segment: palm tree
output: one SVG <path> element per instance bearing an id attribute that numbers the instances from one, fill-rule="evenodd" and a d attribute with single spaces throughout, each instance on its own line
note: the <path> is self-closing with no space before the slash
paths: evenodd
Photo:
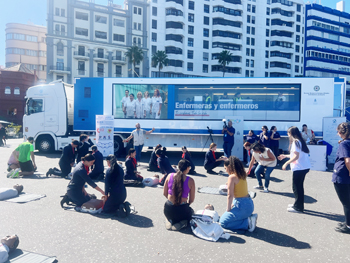
<path id="1" fill-rule="evenodd" d="M 160 76 L 160 72 L 163 68 L 163 66 L 167 66 L 168 64 L 168 58 L 166 53 L 164 52 L 166 51 L 158 51 L 152 55 L 152 64 L 154 67 L 158 67 L 159 71 L 159 78 Z"/>
<path id="2" fill-rule="evenodd" d="M 218 60 L 219 64 L 222 66 L 223 76 L 224 77 L 226 70 L 226 66 L 228 66 L 232 60 L 232 56 L 231 52 L 227 50 L 223 50 L 223 51 L 219 53 Z"/>
<path id="3" fill-rule="evenodd" d="M 133 64 L 133 69 L 132 69 L 134 73 L 136 73 L 135 70 L 136 64 L 139 64 L 143 59 L 143 50 L 139 47 L 135 45 L 128 48 L 126 53 L 125 54 L 129 61 L 130 62 Z"/>

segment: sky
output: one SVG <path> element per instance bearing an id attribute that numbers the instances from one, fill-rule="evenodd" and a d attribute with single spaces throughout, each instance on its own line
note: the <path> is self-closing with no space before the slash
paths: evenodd
<path id="1" fill-rule="evenodd" d="M 0 32 L 2 32 L 0 40 L 0 65 L 5 66 L 5 29 L 7 23 L 18 23 L 27 24 L 29 21 L 37 25 L 42 25 L 46 26 L 46 12 L 47 0 L 0 0 Z M 322 5 L 335 9 L 337 0 L 321 0 Z M 107 5 L 108 0 L 95 0 L 95 4 Z M 345 0 L 346 12 L 350 13 L 350 0 Z M 114 0 L 114 3 L 123 6 L 124 0 Z M 308 2 L 314 2 L 314 0 Z M 317 0 L 318 4 L 320 0 Z"/>

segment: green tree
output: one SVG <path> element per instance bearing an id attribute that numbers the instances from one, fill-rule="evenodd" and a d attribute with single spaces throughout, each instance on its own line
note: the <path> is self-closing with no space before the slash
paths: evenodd
<path id="1" fill-rule="evenodd" d="M 224 77 L 226 70 L 226 66 L 228 66 L 232 60 L 232 56 L 231 52 L 227 50 L 223 50 L 223 51 L 219 53 L 218 60 L 219 64 L 222 66 L 223 76 Z"/>
<path id="2" fill-rule="evenodd" d="M 140 62 L 143 61 L 143 50 L 139 47 L 135 45 L 128 48 L 126 53 L 125 54 L 129 61 L 130 62 L 131 62 L 133 66 L 132 70 L 134 74 L 133 75 L 136 73 L 137 74 L 135 71 L 136 64 L 142 63 Z"/>
<path id="3" fill-rule="evenodd" d="M 165 51 L 158 51 L 152 55 L 152 66 L 154 67 L 158 67 L 159 73 L 159 78 L 160 76 L 160 72 L 163 68 L 163 67 L 168 65 L 168 57 Z"/>

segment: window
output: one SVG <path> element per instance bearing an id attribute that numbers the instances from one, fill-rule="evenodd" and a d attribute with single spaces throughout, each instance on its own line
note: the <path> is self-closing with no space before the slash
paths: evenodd
<path id="1" fill-rule="evenodd" d="M 56 24 L 55 26 L 55 30 L 56 32 L 54 33 L 59 34 L 60 29 L 60 25 Z"/>
<path id="2" fill-rule="evenodd" d="M 254 60 L 250 60 L 250 67 L 254 67 Z"/>
<path id="3" fill-rule="evenodd" d="M 85 61 L 78 61 L 78 75 L 85 75 Z"/>
<path id="4" fill-rule="evenodd" d="M 246 55 L 249 56 L 250 56 L 250 48 L 246 48 Z"/>
<path id="5" fill-rule="evenodd" d="M 188 38 L 188 46 L 193 47 L 194 43 L 194 39 L 192 38 Z"/>
<path id="6" fill-rule="evenodd" d="M 65 33 L 65 25 L 61 25 L 61 32 Z"/>
<path id="7" fill-rule="evenodd" d="M 102 63 L 98 63 L 97 66 L 97 76 L 100 77 L 104 77 L 104 64 Z"/>
<path id="8" fill-rule="evenodd" d="M 95 37 L 98 38 L 103 39 L 107 39 L 107 33 L 105 32 L 99 31 L 95 31 Z"/>
<path id="9" fill-rule="evenodd" d="M 60 15 L 60 9 L 59 8 L 55 8 L 55 15 L 58 16 Z"/>
<path id="10" fill-rule="evenodd" d="M 78 46 L 78 55 L 83 56 L 85 56 L 85 47 L 83 46 Z"/>
<path id="11" fill-rule="evenodd" d="M 205 37 L 209 37 L 209 29 L 204 28 L 203 31 L 203 36 Z"/>
<path id="12" fill-rule="evenodd" d="M 28 102 L 27 106 L 28 112 L 25 114 L 33 114 L 41 112 L 43 112 L 43 100 L 41 99 L 30 99 Z"/>
<path id="13" fill-rule="evenodd" d="M 20 95 L 20 88 L 19 87 L 15 87 L 14 90 L 14 95 Z"/>
<path id="14" fill-rule="evenodd" d="M 116 67 L 115 75 L 116 73 L 116 77 L 121 77 L 122 75 L 122 66 L 118 65 L 116 65 L 115 69 Z"/>
<path id="15" fill-rule="evenodd" d="M 252 16 L 252 24 L 255 24 L 255 16 Z"/>
<path id="16" fill-rule="evenodd" d="M 157 29 L 157 20 L 152 20 L 152 29 Z"/>
<path id="17" fill-rule="evenodd" d="M 269 58 L 269 51 L 266 50 L 265 53 L 265 58 Z"/>
<path id="18" fill-rule="evenodd" d="M 141 46 L 141 38 L 138 38 L 138 46 Z"/>
<path id="19" fill-rule="evenodd" d="M 296 32 L 300 32 L 300 25 L 296 25 Z"/>
<path id="20" fill-rule="evenodd" d="M 194 14 L 188 14 L 188 21 L 190 22 L 194 22 Z"/>
<path id="21" fill-rule="evenodd" d="M 183 36 L 179 35 L 169 34 L 166 35 L 166 40 L 171 40 L 182 43 L 183 41 Z"/>
<path id="22" fill-rule="evenodd" d="M 295 73 L 299 73 L 299 66 L 297 65 L 295 65 Z"/>
<path id="23" fill-rule="evenodd" d="M 203 40 L 203 48 L 205 49 L 209 49 L 209 41 L 205 40 Z"/>
<path id="24" fill-rule="evenodd" d="M 254 46 L 255 46 L 255 38 L 251 38 L 251 45 Z"/>
<path id="25" fill-rule="evenodd" d="M 265 69 L 268 69 L 269 67 L 269 62 L 267 61 L 265 61 Z"/>
<path id="26" fill-rule="evenodd" d="M 250 73 L 250 77 L 254 77 L 254 71 L 251 70 Z"/>
<path id="27" fill-rule="evenodd" d="M 246 40 L 246 44 L 249 45 L 250 45 L 250 37 L 247 37 Z"/>
<path id="28" fill-rule="evenodd" d="M 269 75 L 269 73 L 267 72 L 265 72 L 265 77 L 268 77 Z"/>
<path id="29" fill-rule="evenodd" d="M 250 26 L 247 26 L 247 34 L 250 34 Z"/>
<path id="30" fill-rule="evenodd" d="M 6 88 L 5 86 L 5 94 L 11 94 L 11 89 L 8 85 Z"/>
<path id="31" fill-rule="evenodd" d="M 142 13 L 142 9 L 140 8 L 138 8 L 138 15 L 141 15 Z"/>
<path id="32" fill-rule="evenodd" d="M 65 9 L 61 9 L 61 17 L 65 17 Z"/>
<path id="33" fill-rule="evenodd" d="M 210 9 L 209 5 L 204 4 L 204 13 L 209 13 L 210 11 Z"/>
<path id="34" fill-rule="evenodd" d="M 152 14 L 153 16 L 157 16 L 157 7 L 152 7 Z"/>
<path id="35" fill-rule="evenodd" d="M 300 46 L 298 45 L 295 46 L 295 50 L 298 54 L 300 51 Z"/>
<path id="36" fill-rule="evenodd" d="M 194 26 L 190 26 L 189 24 L 188 29 L 188 34 L 194 34 Z"/>
<path id="37" fill-rule="evenodd" d="M 76 15 L 76 19 L 88 21 L 88 13 L 78 12 L 77 10 Z"/>
<path id="38" fill-rule="evenodd" d="M 203 74 L 204 73 L 208 73 L 208 65 L 207 64 L 203 64 L 202 69 Z"/>
<path id="39" fill-rule="evenodd" d="M 193 71 L 193 63 L 192 62 L 188 62 L 187 65 L 187 71 Z"/>
<path id="40" fill-rule="evenodd" d="M 247 4 L 247 11 L 250 12 L 251 12 L 251 4 Z"/>
<path id="41" fill-rule="evenodd" d="M 204 16 L 204 25 L 209 25 L 209 17 Z"/>
<path id="42" fill-rule="evenodd" d="M 26 37 L 27 41 L 34 42 L 38 42 L 38 40 L 36 36 L 32 36 L 28 35 Z M 64 30 L 63 31 L 64 33 Z"/>
<path id="43" fill-rule="evenodd" d="M 57 55 L 60 56 L 64 56 L 64 46 L 62 42 L 58 42 L 57 45 Z"/>
<path id="44" fill-rule="evenodd" d="M 157 33 L 153 32 L 152 33 L 152 42 L 157 42 Z"/>
<path id="45" fill-rule="evenodd" d="M 133 44 L 136 45 L 136 37 L 134 37 L 133 40 Z"/>
<path id="46" fill-rule="evenodd" d="M 247 15 L 247 23 L 250 23 L 251 21 L 251 16 L 249 15 Z"/>
<path id="47" fill-rule="evenodd" d="M 141 27 L 141 23 L 138 23 L 138 30 L 141 31 L 142 30 Z"/>
<path id="48" fill-rule="evenodd" d="M 124 35 L 114 34 L 113 35 L 113 39 L 114 41 L 123 42 L 125 41 L 125 36 Z"/>
<path id="49" fill-rule="evenodd" d="M 249 70 L 246 70 L 245 73 L 245 77 L 249 77 Z"/>
<path id="50" fill-rule="evenodd" d="M 88 29 L 78 28 L 76 28 L 76 35 L 88 36 Z"/>
<path id="51" fill-rule="evenodd" d="M 183 12 L 180 10 L 178 10 L 174 8 L 168 8 L 170 9 L 166 9 L 166 13 L 167 17 L 169 15 L 179 16 L 183 16 Z"/>
<path id="52" fill-rule="evenodd" d="M 157 46 L 152 45 L 152 49 L 151 47 L 152 51 L 152 54 L 155 54 L 157 51 Z"/>
<path id="53" fill-rule="evenodd" d="M 118 19 L 114 19 L 113 22 L 114 26 L 125 27 L 125 21 L 123 20 Z"/>
<path id="54" fill-rule="evenodd" d="M 255 55 L 255 49 L 251 49 L 251 56 L 254 57 Z"/>
<path id="55" fill-rule="evenodd" d="M 299 4 L 297 4 L 297 12 L 301 12 L 301 5 Z"/>
<path id="56" fill-rule="evenodd" d="M 106 24 L 107 22 L 107 17 L 98 15 L 95 15 L 95 22 L 98 23 Z"/>
<path id="57" fill-rule="evenodd" d="M 268 6 L 266 10 L 266 15 L 270 15 L 270 8 Z"/>
<path id="58" fill-rule="evenodd" d="M 266 40 L 266 42 L 265 46 L 268 47 L 269 47 L 269 40 Z"/>
<path id="59" fill-rule="evenodd" d="M 254 35 L 255 35 L 255 27 L 252 27 L 251 30 L 251 34 Z"/>
<path id="60" fill-rule="evenodd" d="M 208 61 L 209 59 L 209 53 L 207 52 L 203 52 L 203 61 Z"/>
<path id="61" fill-rule="evenodd" d="M 91 98 L 91 87 L 84 87 L 84 98 Z"/>
<path id="62" fill-rule="evenodd" d="M 134 7 L 134 14 L 137 14 L 137 7 Z"/>
<path id="63" fill-rule="evenodd" d="M 97 56 L 98 54 L 98 58 L 104 58 L 104 49 L 100 48 L 98 48 L 97 52 L 98 50 L 97 54 L 98 52 Z"/>
<path id="64" fill-rule="evenodd" d="M 137 30 L 137 23 L 135 22 L 132 24 L 134 25 L 133 29 L 136 30 Z"/>
<path id="65" fill-rule="evenodd" d="M 189 59 L 193 59 L 193 57 L 194 51 L 192 50 L 188 50 L 187 54 L 187 58 Z"/>
<path id="66" fill-rule="evenodd" d="M 252 5 L 252 13 L 255 13 L 256 11 L 256 6 L 254 5 Z"/>
<path id="67" fill-rule="evenodd" d="M 179 22 L 166 22 L 166 28 L 182 29 L 183 29 L 183 24 Z"/>
<path id="68" fill-rule="evenodd" d="M 64 70 L 64 60 L 62 59 L 57 58 L 56 66 L 57 70 Z"/>
<path id="69" fill-rule="evenodd" d="M 266 21 L 266 26 L 269 26 L 270 24 L 270 19 L 267 18 Z"/>
<path id="70" fill-rule="evenodd" d="M 298 15 L 297 14 L 296 19 L 297 22 L 301 22 L 301 17 L 302 16 Z"/>
<path id="71" fill-rule="evenodd" d="M 246 67 L 249 67 L 249 59 L 246 59 Z"/>
<path id="72" fill-rule="evenodd" d="M 214 18 L 213 21 L 213 25 L 220 25 L 236 27 L 241 28 L 242 23 L 240 22 L 233 21 L 229 20 L 227 20 L 220 18 Z"/>
<path id="73" fill-rule="evenodd" d="M 60 80 L 64 81 L 64 76 L 60 75 L 57 75 L 56 78 L 56 80 Z"/>
<path id="74" fill-rule="evenodd" d="M 299 55 L 296 55 L 295 58 L 295 62 L 298 63 L 299 63 Z"/>
<path id="75" fill-rule="evenodd" d="M 194 8 L 195 2 L 193 1 L 189 1 L 188 7 L 190 10 L 194 10 Z"/>

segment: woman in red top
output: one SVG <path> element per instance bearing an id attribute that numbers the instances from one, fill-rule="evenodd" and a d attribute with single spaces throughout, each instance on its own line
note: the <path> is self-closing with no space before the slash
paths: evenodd
<path id="1" fill-rule="evenodd" d="M 218 174 L 212 170 L 221 165 L 222 161 L 226 160 L 227 158 L 224 156 L 219 157 L 221 158 L 217 158 L 215 152 L 217 148 L 217 146 L 215 143 L 211 143 L 209 149 L 206 154 L 205 156 L 204 167 L 210 175 L 211 174 Z"/>
<path id="2" fill-rule="evenodd" d="M 143 179 L 143 178 L 137 170 L 137 162 L 135 157 L 136 155 L 136 150 L 133 148 L 132 147 L 129 151 L 129 153 L 125 163 L 126 169 L 125 180 L 133 180 L 142 181 Z"/>

